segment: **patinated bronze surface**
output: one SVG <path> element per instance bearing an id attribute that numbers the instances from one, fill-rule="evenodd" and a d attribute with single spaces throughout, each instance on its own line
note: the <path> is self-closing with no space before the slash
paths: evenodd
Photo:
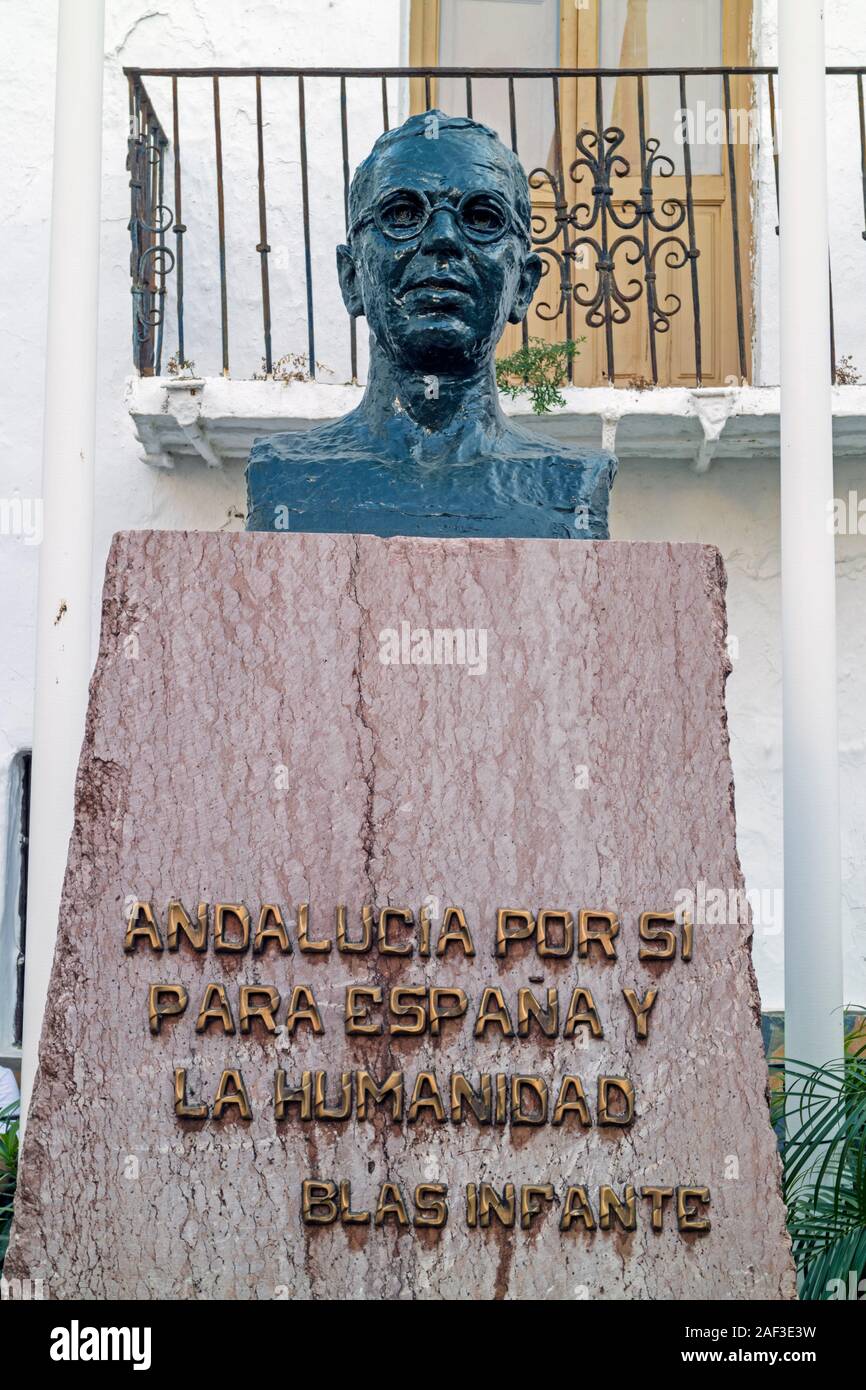
<path id="1" fill-rule="evenodd" d="M 370 330 L 369 383 L 359 407 L 344 418 L 304 431 L 281 434 L 256 442 L 248 465 L 248 529 L 434 536 L 608 538 L 608 496 L 617 465 L 607 452 L 584 453 L 520 427 L 503 414 L 496 389 L 494 353 L 506 324 L 524 320 L 541 274 L 541 260 L 530 248 L 530 203 L 527 177 L 516 156 L 486 126 L 431 111 L 382 136 L 355 173 L 350 192 L 348 242 L 336 250 L 343 298 L 350 315 L 367 317 Z"/>

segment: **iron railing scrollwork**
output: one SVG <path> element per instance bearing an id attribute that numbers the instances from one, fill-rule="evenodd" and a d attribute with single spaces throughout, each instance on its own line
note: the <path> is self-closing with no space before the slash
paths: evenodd
<path id="1" fill-rule="evenodd" d="M 229 285 L 221 82 L 254 83 L 257 240 L 249 244 L 259 263 L 264 375 L 274 373 L 270 224 L 277 222 L 284 269 L 287 246 L 296 258 L 288 268 L 300 286 L 307 375 L 317 372 L 313 225 L 327 156 L 318 143 L 333 137 L 333 186 L 341 185 L 345 221 L 351 172 L 349 88 L 366 78 L 381 88 L 381 129 L 387 130 L 409 92 L 432 108 L 440 78 L 461 79 L 465 115 L 478 115 L 477 83 L 502 83 L 507 117 L 503 138 L 520 157 L 522 139 L 516 83 L 548 84 L 553 131 L 550 159 L 528 171 L 533 196 L 532 242 L 545 267 L 532 307 L 536 320 L 571 343 L 580 324 L 603 336 L 602 375 L 612 385 L 628 376 L 615 359 L 627 351 L 617 332 L 636 319 L 652 385 L 667 377 L 659 346 L 679 320 L 677 380 L 702 385 L 706 360 L 699 263 L 696 208 L 700 201 L 693 161 L 698 143 L 687 118 L 696 80 L 719 79 L 723 120 L 720 156 L 725 175 L 725 233 L 714 246 L 713 346 L 717 346 L 720 304 L 724 299 L 731 344 L 724 367 L 715 362 L 710 380 L 747 380 L 752 329 L 748 283 L 750 229 L 741 220 L 740 198 L 753 161 L 737 163 L 732 82 L 742 79 L 746 86 L 734 89 L 752 114 L 760 109 L 759 78 L 766 81 L 767 112 L 778 203 L 776 68 L 764 67 L 584 69 L 546 68 L 126 68 L 129 85 L 130 260 L 134 365 L 145 376 L 162 372 L 168 274 L 173 271 L 172 307 L 177 326 L 176 362 L 185 368 L 183 196 L 178 91 L 182 81 L 207 79 L 212 83 L 215 209 L 195 203 L 196 223 L 218 248 L 220 369 L 229 375 Z M 299 233 L 288 233 L 268 203 L 265 132 L 269 129 L 266 89 L 276 79 L 295 85 Z M 677 82 L 682 130 L 665 133 L 678 146 L 676 164 L 659 133 L 648 129 L 650 83 L 657 78 Z M 855 83 L 859 130 L 859 168 L 866 222 L 866 115 L 862 67 L 830 67 L 827 75 Z M 171 81 L 172 140 L 165 136 L 142 78 Z M 308 91 L 334 79 L 334 136 L 318 126 L 324 104 L 317 100 L 315 129 L 308 119 Z M 620 80 L 634 117 L 604 119 L 603 82 Z M 566 136 L 563 101 L 566 82 L 582 94 L 580 127 Z M 358 334 L 351 318 L 346 329 L 350 379 L 358 376 Z M 166 158 L 171 150 L 174 212 L 166 202 Z M 830 372 L 836 379 L 834 331 Z M 284 158 L 286 132 L 278 131 Z M 375 109 L 367 102 L 365 122 Z M 572 358 L 570 380 L 578 379 Z M 524 343 L 531 328 L 523 321 Z"/>
<path id="2" fill-rule="evenodd" d="M 627 135 L 621 127 L 603 124 L 600 80 L 597 86 L 596 128 L 582 128 L 575 137 L 579 157 L 570 164 L 567 174 L 578 190 L 591 178 L 591 201 L 580 200 L 568 206 L 563 189 L 563 175 L 538 166 L 529 172 L 530 187 L 536 192 L 548 186 L 555 195 L 553 225 L 549 230 L 543 212 L 533 217 L 533 246 L 550 265 L 556 264 L 560 277 L 558 301 L 555 307 L 545 300 L 535 305 L 540 318 L 550 321 L 562 316 L 571 300 L 583 311 L 587 327 L 604 330 L 608 380 L 615 380 L 614 327 L 629 322 L 634 304 L 646 294 L 652 380 L 658 382 L 657 334 L 669 332 L 672 319 L 682 307 L 682 297 L 671 289 L 662 300 L 658 288 L 658 261 L 661 254 L 669 270 L 680 270 L 700 255 L 694 241 L 692 183 L 689 169 L 684 200 L 668 195 L 658 205 L 654 196 L 654 179 L 674 176 L 674 161 L 662 152 L 659 139 L 646 135 L 643 77 L 638 78 L 638 124 L 640 172 L 639 200 L 631 196 L 616 197 L 618 182 L 632 176 L 632 165 L 621 151 Z M 692 282 L 696 332 L 696 378 L 700 384 L 700 304 L 696 278 Z M 581 274 L 584 247 L 589 254 L 595 283 L 588 284 Z M 689 218 L 689 241 L 676 234 Z"/>
<path id="3" fill-rule="evenodd" d="M 143 375 L 160 374 L 162 365 L 163 329 L 167 274 L 175 266 L 175 254 L 166 244 L 165 237 L 174 225 L 173 211 L 165 202 L 165 153 L 169 143 L 140 80 L 129 79 L 129 128 L 127 162 L 130 178 L 131 213 L 129 222 L 133 355 L 136 367 Z M 179 182 L 179 164 L 176 160 L 176 186 Z M 175 225 L 178 234 L 185 229 Z"/>

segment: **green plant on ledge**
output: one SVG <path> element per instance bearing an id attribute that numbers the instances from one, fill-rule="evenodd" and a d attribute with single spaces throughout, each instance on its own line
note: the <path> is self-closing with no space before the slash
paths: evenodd
<path id="1" fill-rule="evenodd" d="M 560 388 L 567 383 L 572 361 L 584 339 L 566 341 L 562 343 L 551 343 L 541 338 L 531 337 L 518 351 L 496 361 L 496 382 L 499 390 L 514 399 L 523 394 L 529 395 L 532 412 L 541 414 L 566 405 Z"/>
<path id="2" fill-rule="evenodd" d="M 18 1119 L 19 1103 L 17 1099 L 0 1111 L 0 1275 L 8 1247 L 17 1177 L 19 1138 L 19 1123 Z"/>
<path id="3" fill-rule="evenodd" d="M 774 1070 L 785 1069 L 785 1088 L 775 1092 L 773 1103 L 774 1118 L 779 1119 L 789 1106 L 795 1121 L 795 1134 L 785 1142 L 783 1153 L 785 1197 L 794 1256 L 800 1278 L 800 1299 L 820 1301 L 863 1297 L 866 1292 L 866 1264 L 866 1038 L 862 1034 L 843 1059 L 818 1068 L 785 1059 L 771 1064 Z"/>

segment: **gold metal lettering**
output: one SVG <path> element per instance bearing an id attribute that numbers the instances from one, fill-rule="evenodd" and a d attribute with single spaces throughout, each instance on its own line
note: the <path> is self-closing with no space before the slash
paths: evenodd
<path id="1" fill-rule="evenodd" d="M 362 908 L 362 935 L 360 941 L 352 941 L 348 938 L 347 927 L 347 909 L 345 905 L 340 905 L 336 908 L 337 950 L 342 953 L 366 953 L 371 949 L 373 936 L 373 917 L 371 908 Z"/>
<path id="2" fill-rule="evenodd" d="M 369 1019 L 368 1010 L 371 1005 L 381 1005 L 383 996 L 381 986 L 347 986 L 345 1008 L 345 1031 L 347 1035 L 357 1035 L 372 1036 L 382 1033 L 383 1024 Z"/>
<path id="3" fill-rule="evenodd" d="M 606 1185 L 601 1186 L 599 1192 L 599 1225 L 602 1230 L 609 1230 L 615 1220 L 625 1231 L 633 1231 L 636 1226 L 636 1198 L 634 1186 L 628 1184 L 624 1190 L 624 1199 L 620 1200 L 613 1188 Z"/>
<path id="4" fill-rule="evenodd" d="M 391 921 L 409 927 L 415 924 L 413 914 L 408 908 L 384 907 L 379 912 L 377 939 L 379 952 L 383 955 L 408 956 L 412 954 L 413 948 L 410 942 L 395 944 L 390 941 L 388 935 L 388 929 Z"/>
<path id="5" fill-rule="evenodd" d="M 657 924 L 666 923 L 676 926 L 676 916 L 674 912 L 665 912 L 649 911 L 641 914 L 639 921 L 639 936 L 642 942 L 650 944 L 641 946 L 638 953 L 641 960 L 668 960 L 674 958 L 676 951 L 676 932 L 668 927 L 663 927 Z M 656 946 L 660 949 L 650 949 Z"/>
<path id="6" fill-rule="evenodd" d="M 455 943 L 462 945 L 465 957 L 474 957 L 476 953 L 470 930 L 466 922 L 463 910 L 457 907 L 449 907 L 445 910 L 436 949 L 436 955 L 441 957 L 445 955 L 450 944 Z"/>
<path id="7" fill-rule="evenodd" d="M 280 907 L 275 904 L 264 904 L 261 908 L 253 943 L 253 954 L 261 954 L 265 952 L 270 941 L 276 941 L 280 952 L 286 954 L 292 954 L 291 942 L 285 925 Z"/>
<path id="8" fill-rule="evenodd" d="M 150 902 L 136 901 L 131 908 L 128 917 L 123 950 L 128 953 L 133 953 L 136 949 L 138 939 L 145 939 L 154 951 L 161 952 L 164 948 Z"/>
<path id="9" fill-rule="evenodd" d="M 544 910 L 539 912 L 537 922 L 537 950 L 540 957 L 562 958 L 571 956 L 574 945 L 574 921 L 572 912 L 564 910 Z M 562 929 L 563 940 L 559 945 L 553 944 L 548 940 L 548 932 L 551 925 L 555 926 L 557 930 Z"/>
<path id="10" fill-rule="evenodd" d="M 316 1120 L 341 1121 L 349 1118 L 352 1109 L 353 1083 L 352 1073 L 348 1072 L 341 1072 L 341 1088 L 342 1096 L 340 1104 L 336 1107 L 329 1109 L 326 1103 L 327 1072 L 322 1071 L 316 1071 L 314 1077 L 314 1115 Z"/>
<path id="11" fill-rule="evenodd" d="M 414 1222 L 416 1228 L 443 1228 L 447 1222 L 448 1208 L 445 1199 L 447 1195 L 447 1185 L 436 1183 L 419 1184 L 414 1190 L 413 1200 L 416 1211 Z"/>
<path id="12" fill-rule="evenodd" d="M 180 942 L 180 932 L 184 935 L 194 950 L 199 953 L 207 951 L 208 918 L 208 904 L 200 901 L 197 907 L 197 922 L 195 927 L 182 903 L 176 899 L 172 899 L 169 903 L 167 911 L 167 946 L 169 951 L 178 951 Z"/>
<path id="13" fill-rule="evenodd" d="M 567 1075 L 562 1078 L 551 1121 L 553 1125 L 559 1125 L 563 1123 L 566 1115 L 572 1112 L 577 1114 L 581 1124 L 587 1127 L 591 1126 L 591 1117 L 580 1078 L 573 1075 Z"/>
<path id="14" fill-rule="evenodd" d="M 359 1070 L 356 1074 L 356 1111 L 358 1120 L 365 1120 L 367 1116 L 367 1106 L 368 1098 L 375 1105 L 381 1104 L 391 1097 L 391 1119 L 396 1122 L 401 1120 L 403 1112 L 404 1090 L 403 1072 L 393 1071 L 381 1086 L 367 1070 Z"/>
<path id="15" fill-rule="evenodd" d="M 515 1185 L 509 1181 L 505 1183 L 501 1198 L 492 1184 L 480 1183 L 478 1195 L 478 1218 L 481 1228 L 489 1228 L 493 1215 L 505 1227 L 513 1227 L 515 1223 Z"/>
<path id="16" fill-rule="evenodd" d="M 548 1111 L 548 1087 L 540 1077 L 525 1075 L 516 1075 L 511 1078 L 511 1125 L 539 1125 L 546 1122 Z M 523 1097 L 526 1092 L 532 1094 L 538 1102 L 538 1109 L 523 1110 Z"/>
<path id="17" fill-rule="evenodd" d="M 259 1019 L 268 1033 L 275 1033 L 277 1028 L 275 1015 L 279 1008 L 280 1000 L 279 992 L 272 986 L 260 985 L 248 986 L 240 986 L 239 997 L 239 1017 L 240 1033 L 245 1034 L 251 1033 L 253 1019 Z M 253 1002 L 258 1000 L 263 1002 Z"/>
<path id="18" fill-rule="evenodd" d="M 498 987 L 486 987 L 483 993 L 474 1029 L 474 1037 L 483 1037 L 487 1027 L 495 1024 L 500 1028 L 503 1036 L 510 1037 L 514 1036 L 514 1029 L 504 999 L 502 990 Z"/>
<path id="19" fill-rule="evenodd" d="M 395 1217 L 397 1226 L 406 1226 L 410 1224 L 401 1193 L 398 1185 L 390 1182 L 384 1182 L 381 1187 L 375 1217 L 375 1226 L 382 1226 L 389 1215 Z"/>
<path id="20" fill-rule="evenodd" d="M 177 1117 L 182 1118 L 199 1120 L 206 1119 L 208 1115 L 208 1106 L 204 1104 L 189 1104 L 187 1099 L 186 1082 L 186 1068 L 174 1068 L 174 1110 Z"/>
<path id="21" fill-rule="evenodd" d="M 220 1022 L 225 1033 L 234 1035 L 235 1025 L 225 988 L 221 983 L 211 983 L 206 986 L 203 1002 L 194 1028 L 197 1033 L 205 1033 L 211 1022 Z"/>
<path id="22" fill-rule="evenodd" d="M 679 1231 L 704 1233 L 710 1230 L 711 1223 L 709 1218 L 698 1213 L 689 1203 L 694 1202 L 706 1205 L 710 1204 L 710 1191 L 708 1187 L 678 1187 L 676 1192 L 677 1212 L 677 1222 Z"/>
<path id="23" fill-rule="evenodd" d="M 657 990 L 653 988 L 648 989 L 643 1000 L 639 1000 L 635 990 L 631 988 L 623 988 L 623 994 L 634 1016 L 637 1040 L 647 1040 L 649 1014 L 657 998 Z"/>
<path id="24" fill-rule="evenodd" d="M 338 1209 L 336 1200 L 337 1190 L 336 1184 L 330 1181 L 320 1181 L 306 1178 L 302 1183 L 302 1217 L 305 1224 L 330 1225 L 338 1219 Z"/>
<path id="25" fill-rule="evenodd" d="M 340 1221 L 346 1225 L 365 1225 L 370 1223 L 371 1216 L 369 1211 L 352 1212 L 351 1207 L 351 1183 L 347 1180 L 341 1180 L 339 1190 Z"/>
<path id="26" fill-rule="evenodd" d="M 553 1202 L 555 1196 L 552 1184 L 544 1184 L 542 1185 L 525 1185 L 521 1187 L 520 1208 L 521 1215 L 520 1220 L 521 1229 L 529 1229 L 535 1217 L 541 1214 L 542 1208 L 539 1201 Z"/>
<path id="27" fill-rule="evenodd" d="M 417 1122 L 421 1110 L 429 1110 L 436 1122 L 444 1122 L 446 1118 L 446 1113 L 434 1072 L 421 1071 L 417 1074 L 407 1116 L 407 1122 L 411 1124 Z"/>
<path id="28" fill-rule="evenodd" d="M 248 910 L 243 904 L 217 903 L 214 907 L 214 949 L 219 952 L 243 952 L 247 950 L 250 942 L 250 915 Z M 233 919 L 240 924 L 241 932 L 240 940 L 227 935 L 227 924 Z"/>
<path id="29" fill-rule="evenodd" d="M 597 1125 L 624 1126 L 630 1125 L 634 1117 L 635 1091 L 631 1081 L 622 1077 L 600 1076 L 598 1080 L 598 1100 Z M 612 1112 L 610 1104 L 611 1092 L 620 1094 L 625 1100 L 625 1112 Z"/>
<path id="30" fill-rule="evenodd" d="M 462 988 L 442 987 L 431 987 L 429 993 L 429 1030 L 432 1036 L 440 1036 L 440 1024 L 442 1020 L 452 1020 L 457 1019 L 465 1015 L 468 1005 L 467 995 Z M 449 1005 L 448 1000 L 454 1001 Z"/>
<path id="31" fill-rule="evenodd" d="M 552 1038 L 557 1036 L 559 1019 L 558 990 L 554 988 L 547 988 L 547 1007 L 543 1007 L 532 989 L 524 986 L 518 989 L 517 1036 L 524 1037 L 529 1035 L 533 1018 L 543 1036 Z"/>
<path id="32" fill-rule="evenodd" d="M 309 903 L 300 903 L 297 909 L 297 929 L 299 950 L 306 953 L 319 953 L 326 954 L 331 952 L 332 944 L 331 939 L 325 939 L 318 941 L 311 940 L 309 936 L 309 926 L 310 910 Z"/>
<path id="33" fill-rule="evenodd" d="M 573 990 L 563 1033 L 564 1038 L 573 1037 L 578 1027 L 584 1025 L 588 1025 L 594 1038 L 603 1036 L 603 1030 L 594 1001 L 592 993 L 589 989 L 578 987 Z"/>
<path id="34" fill-rule="evenodd" d="M 535 920 L 532 913 L 524 909 L 502 908 L 497 911 L 495 952 L 496 957 L 506 957 L 510 943 L 528 939 L 534 935 L 536 929 Z M 509 931 L 509 922 L 518 922 L 518 926 Z"/>
<path id="35" fill-rule="evenodd" d="M 389 992 L 389 1011 L 396 1018 L 415 1017 L 415 1023 L 391 1023 L 390 1030 L 396 1036 L 416 1036 L 424 1033 L 427 1023 L 427 1013 L 426 1009 L 427 989 L 423 986 L 395 987 Z M 413 1003 L 412 1000 L 423 1000 L 425 1003 Z"/>
<path id="36" fill-rule="evenodd" d="M 303 985 L 296 985 L 292 991 L 286 1017 L 286 1031 L 288 1036 L 293 1036 L 298 1024 L 303 1022 L 308 1023 L 313 1034 L 317 1036 L 322 1034 L 324 1030 L 317 1006 L 311 988 Z"/>
<path id="37" fill-rule="evenodd" d="M 240 1071 L 236 1069 L 227 1069 L 222 1072 L 213 1109 L 213 1120 L 220 1120 L 225 1110 L 231 1107 L 236 1107 L 240 1118 L 246 1121 L 251 1120 L 252 1114 L 247 1091 Z"/>
<path id="38" fill-rule="evenodd" d="M 478 1092 L 474 1090 L 463 1073 L 456 1072 L 451 1075 L 451 1122 L 462 1123 L 464 1113 L 464 1104 L 469 1107 L 479 1124 L 489 1125 L 492 1120 L 493 1103 L 491 1078 L 489 1074 L 481 1074 Z"/>
<path id="39" fill-rule="evenodd" d="M 160 1033 L 163 1018 L 181 1015 L 187 1009 L 188 997 L 186 989 L 181 984 L 170 984 L 158 983 L 150 985 L 148 993 L 148 1008 L 150 1032 L 156 1036 Z"/>
<path id="40" fill-rule="evenodd" d="M 578 956 L 586 959 L 590 953 L 590 947 L 594 944 L 600 946 L 604 957 L 608 959 L 616 959 L 616 949 L 613 943 L 619 931 L 619 922 L 615 912 L 581 909 L 578 918 Z"/>
<path id="41" fill-rule="evenodd" d="M 567 1191 L 560 1223 L 560 1229 L 564 1231 L 569 1230 L 575 1222 L 580 1222 L 587 1231 L 595 1230 L 596 1224 L 590 1201 L 585 1188 L 581 1186 L 570 1186 Z"/>
<path id="42" fill-rule="evenodd" d="M 651 1201 L 651 1229 L 655 1232 L 662 1232 L 664 1222 L 664 1203 L 673 1197 L 673 1187 L 644 1186 L 641 1190 L 640 1196 Z"/>
<path id="43" fill-rule="evenodd" d="M 312 1118 L 312 1072 L 302 1071 L 301 1087 L 293 1088 L 288 1086 L 285 1071 L 277 1068 L 274 1079 L 274 1107 L 275 1119 L 282 1120 L 286 1118 L 290 1107 L 298 1106 L 300 1120 L 309 1122 Z"/>

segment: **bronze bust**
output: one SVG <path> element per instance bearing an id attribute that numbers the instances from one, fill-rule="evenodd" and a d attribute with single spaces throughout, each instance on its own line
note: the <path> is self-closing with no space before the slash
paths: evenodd
<path id="1" fill-rule="evenodd" d="M 433 110 L 381 136 L 356 171 L 350 188 L 348 244 L 337 247 L 337 266 L 344 302 L 350 315 L 367 317 L 370 331 L 369 379 L 361 404 L 345 418 L 306 430 L 271 436 L 254 444 L 247 472 L 248 529 L 371 533 L 381 535 L 607 538 L 609 493 L 617 460 L 606 451 L 584 453 L 521 427 L 503 415 L 496 388 L 494 353 L 506 323 L 523 321 L 543 269 L 530 244 L 531 207 L 527 177 L 516 156 L 485 126 Z"/>

